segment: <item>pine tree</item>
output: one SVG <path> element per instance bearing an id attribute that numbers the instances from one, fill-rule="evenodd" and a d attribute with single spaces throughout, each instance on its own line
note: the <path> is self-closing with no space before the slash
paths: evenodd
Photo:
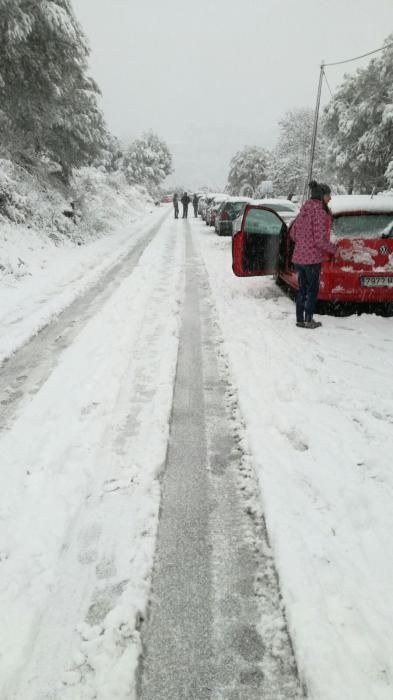
<path id="1" fill-rule="evenodd" d="M 99 90 L 94 81 L 87 76 L 89 50 L 83 33 L 75 17 L 69 0 L 0 0 L 0 121 L 3 128 L 2 147 L 17 153 L 41 155 L 45 154 L 60 164 L 64 176 L 67 180 L 72 168 L 91 162 L 105 143 L 106 133 L 103 117 L 97 102 Z"/>

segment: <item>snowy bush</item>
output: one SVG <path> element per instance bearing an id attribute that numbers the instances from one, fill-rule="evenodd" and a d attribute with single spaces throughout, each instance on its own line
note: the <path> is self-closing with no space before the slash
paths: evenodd
<path id="1" fill-rule="evenodd" d="M 126 220 L 133 216 L 135 212 L 141 209 L 147 201 L 151 202 L 149 195 L 144 187 L 130 186 L 127 181 L 124 173 L 120 171 L 109 173 L 104 170 L 86 167 L 74 172 L 72 188 L 78 225 L 81 234 L 84 238 L 110 231 L 122 219 Z"/>
<path id="2" fill-rule="evenodd" d="M 126 177 L 130 184 L 143 184 L 151 193 L 172 171 L 172 156 L 166 144 L 157 137 L 154 133 L 150 133 L 144 134 L 142 138 L 134 141 L 126 151 L 123 162 L 123 166 Z"/>
<path id="3" fill-rule="evenodd" d="M 254 146 L 247 146 L 241 151 L 237 152 L 231 161 L 227 189 L 230 194 L 253 196 L 260 185 L 262 181 L 266 179 L 270 155 L 265 149 Z"/>

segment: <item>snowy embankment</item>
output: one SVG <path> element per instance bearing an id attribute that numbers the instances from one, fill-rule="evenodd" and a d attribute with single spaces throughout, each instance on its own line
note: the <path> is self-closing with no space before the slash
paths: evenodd
<path id="1" fill-rule="evenodd" d="M 194 224 L 207 268 L 233 376 L 237 387 L 241 412 L 247 425 L 244 440 L 259 477 L 263 505 L 299 667 L 312 700 L 390 700 L 393 696 L 393 543 L 393 472 L 391 466 L 393 442 L 393 404 L 391 382 L 393 371 L 393 320 L 369 315 L 345 318 L 323 316 L 323 329 L 311 332 L 296 328 L 294 303 L 282 293 L 271 278 L 237 279 L 231 271 L 231 239 L 219 239 L 198 222 Z"/>
<path id="2" fill-rule="evenodd" d="M 9 198 L 13 203 L 7 206 L 8 216 L 14 218 L 14 222 L 0 215 L 0 362 L 12 353 L 78 297 L 106 271 L 125 255 L 130 246 L 146 234 L 147 227 L 157 221 L 163 213 L 163 208 L 156 209 L 146 191 L 126 184 L 120 174 L 107 175 L 93 169 L 84 169 L 75 175 L 72 192 L 77 206 L 78 218 L 77 226 L 63 215 L 63 209 L 71 209 L 64 194 L 48 184 L 6 161 L 0 161 L 0 186 L 10 191 Z"/>
<path id="3" fill-rule="evenodd" d="M 33 700 L 46 697 L 71 700 L 120 698 L 130 700 L 134 692 L 134 674 L 140 649 L 139 628 L 146 607 L 154 553 L 160 494 L 159 476 L 165 461 L 178 346 L 179 314 L 183 292 L 183 240 L 168 221 L 150 243 L 134 269 L 60 357 L 48 380 L 23 408 L 10 430 L 1 435 L 2 473 L 1 481 L 0 606 L 1 614 L 0 697 L 10 700 Z"/>

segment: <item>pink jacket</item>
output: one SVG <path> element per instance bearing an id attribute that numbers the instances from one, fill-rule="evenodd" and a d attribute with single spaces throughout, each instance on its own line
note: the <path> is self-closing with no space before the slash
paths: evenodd
<path id="1" fill-rule="evenodd" d="M 289 236 L 295 243 L 295 247 L 292 262 L 300 264 L 311 264 L 320 263 L 328 260 L 329 256 L 334 255 L 336 247 L 329 239 L 331 217 L 324 208 L 322 201 L 314 199 L 309 199 L 304 204 L 289 230 Z"/>

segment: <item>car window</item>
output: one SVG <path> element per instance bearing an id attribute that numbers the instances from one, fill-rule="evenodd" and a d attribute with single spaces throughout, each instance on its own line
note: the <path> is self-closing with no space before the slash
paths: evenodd
<path id="1" fill-rule="evenodd" d="M 276 215 L 269 211 L 261 209 L 250 209 L 247 213 L 244 225 L 244 231 L 246 234 L 275 235 L 280 235 L 282 228 L 282 222 Z"/>
<path id="2" fill-rule="evenodd" d="M 333 233 L 339 238 L 355 237 L 368 238 L 379 238 L 384 234 L 388 233 L 390 228 L 393 224 L 393 211 L 391 214 L 383 213 L 384 214 L 366 213 L 361 214 L 336 216 L 333 218 L 332 229 Z"/>

